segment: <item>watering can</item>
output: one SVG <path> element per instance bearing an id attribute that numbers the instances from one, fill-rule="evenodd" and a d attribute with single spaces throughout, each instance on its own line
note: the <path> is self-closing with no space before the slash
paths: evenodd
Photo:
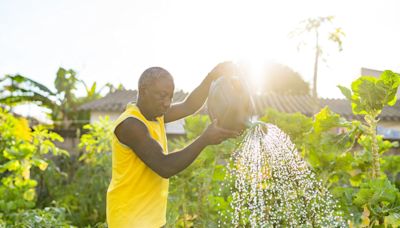
<path id="1" fill-rule="evenodd" d="M 244 130 L 250 124 L 251 116 L 251 98 L 248 87 L 239 77 L 233 76 L 222 76 L 214 81 L 211 85 L 209 92 L 207 103 L 207 107 L 209 115 L 212 120 L 216 119 L 220 127 L 231 130 Z"/>

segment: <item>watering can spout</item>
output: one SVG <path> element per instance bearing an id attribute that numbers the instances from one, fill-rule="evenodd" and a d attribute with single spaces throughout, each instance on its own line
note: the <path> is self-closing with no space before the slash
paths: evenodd
<path id="1" fill-rule="evenodd" d="M 252 129 L 259 128 L 262 132 L 263 130 L 264 134 L 267 134 L 268 130 L 268 125 L 264 122 L 261 121 L 254 118 L 253 118 L 247 122 L 246 126 L 248 129 Z"/>

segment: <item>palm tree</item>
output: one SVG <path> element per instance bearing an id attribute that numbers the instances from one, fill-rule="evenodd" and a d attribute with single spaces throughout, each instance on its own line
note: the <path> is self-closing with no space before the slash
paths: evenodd
<path id="1" fill-rule="evenodd" d="M 322 17 L 310 18 L 300 22 L 300 26 L 290 33 L 290 37 L 299 37 L 306 34 L 313 34 L 315 38 L 314 37 L 314 42 L 315 55 L 314 60 L 313 83 L 313 87 L 312 94 L 315 99 L 318 97 L 317 92 L 317 82 L 319 61 L 323 53 L 323 50 L 320 39 L 321 31 L 322 27 L 328 23 L 332 23 L 334 16 L 328 16 L 326 17 Z M 337 44 L 339 51 L 342 51 L 342 37 L 345 35 L 341 28 L 334 28 L 333 30 L 328 32 L 328 40 L 333 42 Z M 299 47 L 303 45 L 304 41 L 299 44 Z"/>
<path id="2" fill-rule="evenodd" d="M 7 107 L 11 110 L 13 106 L 20 104 L 33 103 L 51 110 L 50 116 L 53 121 L 56 128 L 69 129 L 73 128 L 74 129 L 78 128 L 89 121 L 89 114 L 79 110 L 78 107 L 84 103 L 97 99 L 101 97 L 101 92 L 103 88 L 109 88 L 110 91 L 116 89 L 109 83 L 99 90 L 96 90 L 96 82 L 90 87 L 76 77 L 76 72 L 71 69 L 67 70 L 61 67 L 57 71 L 55 82 L 54 80 L 56 91 L 53 91 L 44 85 L 21 75 L 7 75 L 0 79 L 0 103 Z M 78 83 L 82 83 L 86 90 L 86 96 L 77 98 L 75 93 Z"/>
<path id="3" fill-rule="evenodd" d="M 12 110 L 12 107 L 18 104 L 21 104 L 33 102 L 39 105 L 50 109 L 54 107 L 55 104 L 52 98 L 55 96 L 55 93 L 48 88 L 42 84 L 19 74 L 15 75 L 6 75 L 0 79 L 0 84 L 5 84 L 0 89 L 0 103 Z"/>

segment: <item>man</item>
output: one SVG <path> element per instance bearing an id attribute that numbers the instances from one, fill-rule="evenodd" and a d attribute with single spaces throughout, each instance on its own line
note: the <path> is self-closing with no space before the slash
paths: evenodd
<path id="1" fill-rule="evenodd" d="M 202 107 L 207 98 L 211 82 L 224 74 L 231 74 L 234 65 L 230 63 L 223 63 L 218 65 L 210 72 L 199 86 L 181 103 L 170 106 L 174 92 L 174 83 L 171 74 L 163 68 L 153 67 L 144 71 L 139 80 L 138 87 L 139 94 L 136 106 L 130 103 L 123 114 L 116 120 L 112 142 L 112 179 L 107 194 L 107 221 L 110 228 L 123 228 L 127 227 L 134 228 L 158 228 L 164 226 L 166 222 L 166 211 L 168 191 L 168 178 L 180 172 L 191 164 L 206 146 L 218 144 L 229 138 L 235 137 L 239 133 L 223 129 L 217 126 L 217 121 L 213 121 L 202 134 L 192 143 L 180 151 L 168 154 L 164 123 L 171 122 L 185 117 L 194 113 Z"/>

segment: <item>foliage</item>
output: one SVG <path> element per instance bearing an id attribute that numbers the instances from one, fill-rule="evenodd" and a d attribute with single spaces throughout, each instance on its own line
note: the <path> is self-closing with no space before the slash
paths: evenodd
<path id="1" fill-rule="evenodd" d="M 386 179 L 371 179 L 373 180 L 368 180 L 360 185 L 360 188 L 355 197 L 353 201 L 354 204 L 360 207 L 363 207 L 370 212 L 368 212 L 370 216 L 363 216 L 362 221 L 363 224 L 367 222 L 371 224 L 383 224 L 387 217 L 398 217 L 400 210 L 400 191 Z"/>
<path id="2" fill-rule="evenodd" d="M 8 213 L 21 209 L 31 208 L 35 206 L 35 198 L 36 196 L 34 187 L 38 184 L 36 181 L 31 179 L 30 171 L 32 167 L 37 167 L 42 171 L 46 169 L 48 164 L 43 155 L 50 153 L 57 155 L 67 152 L 61 150 L 54 146 L 51 140 L 57 140 L 62 141 L 61 137 L 54 133 L 50 133 L 44 128 L 40 126 L 35 127 L 33 133 L 29 128 L 26 120 L 22 119 L 18 119 L 5 112 L 1 111 L 0 116 L 1 135 L 0 140 L 0 145 L 2 153 L 0 157 L 1 167 L 0 165 L 1 181 L 0 192 L 3 197 L 0 201 L 0 211 Z"/>
<path id="3" fill-rule="evenodd" d="M 103 153 L 107 152 L 111 152 L 111 148 L 112 128 L 112 124 L 108 117 L 100 118 L 99 121 L 92 124 L 85 125 L 84 128 L 89 131 L 86 134 L 82 135 L 81 140 L 79 146 L 80 149 L 84 150 L 84 154 L 79 158 L 87 163 L 93 164 L 104 158 Z"/>
<path id="4" fill-rule="evenodd" d="M 397 74 L 389 70 L 385 70 L 378 78 L 371 76 L 362 76 L 353 82 L 351 86 L 351 90 L 342 86 L 338 86 L 347 99 L 352 102 L 352 109 L 355 114 L 370 115 L 373 117 L 377 117 L 381 112 L 384 106 L 388 105 L 393 106 L 397 100 L 396 96 L 397 90 L 400 84 L 400 76 Z"/>
<path id="5" fill-rule="evenodd" d="M 325 107 L 311 118 L 298 113 L 292 114 L 281 113 L 275 110 L 267 110 L 261 120 L 275 124 L 288 134 L 317 176 L 332 192 L 350 224 L 356 227 L 398 227 L 400 219 L 399 164 L 399 155 L 385 156 L 385 152 L 399 144 L 387 141 L 373 131 L 378 121 L 378 115 L 385 106 L 394 104 L 395 92 L 399 83 L 398 76 L 386 70 L 380 79 L 362 77 L 354 82 L 351 89 L 339 87 L 351 101 L 355 114 L 364 114 L 365 122 L 347 120 Z M 26 120 L 16 118 L 4 111 L 0 110 L 0 205 L 0 226 L 12 225 L 18 227 L 68 227 L 72 224 L 79 227 L 92 226 L 105 226 L 105 202 L 107 189 L 111 175 L 111 122 L 106 118 L 97 123 L 85 126 L 88 132 L 81 137 L 80 154 L 68 156 L 66 152 L 57 148 L 52 142 L 63 140 L 60 136 L 41 126 L 30 129 Z M 207 147 L 189 168 L 170 179 L 170 185 L 167 214 L 167 227 L 216 227 L 230 221 L 229 213 L 231 197 L 226 167 L 230 154 L 242 139 L 237 139 L 224 142 L 220 145 Z M 168 142 L 171 151 L 180 149 L 199 136 L 209 122 L 208 116 L 196 115 L 186 119 L 185 128 L 187 132 L 187 137 Z M 382 168 L 374 178 L 373 171 L 377 161 Z M 378 160 L 374 159 L 374 154 L 379 154 Z"/>
<path id="6" fill-rule="evenodd" d="M 395 75 L 387 71 L 378 79 L 371 79 L 367 77 L 361 77 L 352 84 L 353 96 L 350 90 L 343 87 L 341 89 L 347 97 L 352 99 L 352 106 L 355 114 L 365 114 L 365 124 L 359 121 L 348 121 L 326 108 L 323 109 L 312 118 L 307 117 L 300 114 L 286 114 L 268 109 L 262 120 L 276 124 L 284 131 L 288 133 L 292 140 L 301 151 L 323 183 L 328 186 L 337 198 L 349 221 L 354 224 L 365 225 L 373 225 L 382 224 L 395 226 L 400 210 L 400 203 L 398 199 L 399 189 L 387 179 L 386 175 L 395 182 L 399 173 L 398 162 L 399 155 L 385 156 L 382 160 L 374 158 L 374 154 L 380 155 L 392 148 L 398 146 L 397 142 L 384 141 L 382 136 L 376 135 L 375 128 L 378 122 L 377 116 L 385 105 L 393 105 L 393 100 L 397 89 L 398 83 Z M 383 164 L 384 174 L 378 179 L 376 175 L 379 171 L 374 172 L 376 164 Z M 380 98 L 377 102 L 376 98 Z"/>
<path id="7" fill-rule="evenodd" d="M 18 74 L 14 75 L 5 75 L 0 81 L 3 85 L 0 91 L 1 95 L 0 99 L 0 103 L 5 104 L 11 107 L 17 104 L 23 103 L 32 102 L 36 103 L 44 107 L 51 108 L 54 104 L 51 97 L 55 95 L 52 91 L 43 85 L 33 80 Z M 5 82 L 9 82 L 8 84 Z"/>
<path id="8" fill-rule="evenodd" d="M 296 146 L 302 153 L 310 164 L 320 180 L 329 188 L 337 199 L 348 220 L 356 224 L 360 224 L 365 221 L 364 204 L 368 211 L 371 224 L 377 221 L 383 224 L 385 220 L 388 225 L 391 220 L 399 211 L 400 202 L 397 200 L 398 196 L 399 190 L 386 179 L 381 179 L 373 181 L 370 178 L 370 171 L 372 163 L 371 158 L 371 137 L 363 124 L 358 121 L 347 121 L 327 108 L 324 108 L 312 118 L 307 117 L 300 114 L 285 114 L 272 110 L 268 110 L 262 120 L 276 124 L 291 137 Z M 385 170 L 391 177 L 395 179 L 398 172 L 398 168 L 396 162 L 399 156 L 388 156 L 384 163 Z M 379 152 L 382 154 L 398 144 L 383 140 L 382 136 L 377 136 L 376 139 L 378 143 Z M 371 196 L 364 197 L 368 189 L 369 194 L 382 195 L 389 197 L 390 201 L 379 200 Z"/>
<path id="9" fill-rule="evenodd" d="M 352 103 L 352 109 L 354 114 L 359 114 L 364 115 L 364 118 L 367 124 L 366 130 L 371 140 L 371 144 L 372 166 L 372 177 L 375 178 L 379 177 L 380 173 L 380 168 L 379 147 L 376 134 L 376 130 L 378 121 L 378 116 L 382 111 L 383 107 L 387 105 L 392 106 L 396 103 L 397 99 L 396 96 L 397 90 L 400 84 L 400 76 L 388 70 L 382 73 L 379 78 L 377 78 L 370 76 L 362 76 L 353 82 L 351 86 L 351 90 L 342 86 L 338 86 L 342 92 Z"/>
<path id="10" fill-rule="evenodd" d="M 54 80 L 55 91 L 36 81 L 21 75 L 6 75 L 2 78 L 0 78 L 0 90 L 1 94 L 0 99 L 0 104 L 3 104 L 10 108 L 19 104 L 29 103 L 33 103 L 51 110 L 50 116 L 54 123 L 55 128 L 72 129 L 80 128 L 89 122 L 89 112 L 77 109 L 83 104 L 97 99 L 101 97 L 101 93 L 103 89 L 108 88 L 110 92 L 124 88 L 120 85 L 117 89 L 110 82 L 98 90 L 96 81 L 90 86 L 89 86 L 77 77 L 77 73 L 72 69 L 65 69 L 60 67 L 57 72 L 55 82 Z M 81 84 L 83 85 L 86 92 L 86 96 L 78 97 L 75 95 L 77 87 Z"/>
<path id="11" fill-rule="evenodd" d="M 286 114 L 288 113 L 282 113 L 274 109 L 267 109 L 264 116 L 259 119 L 262 121 L 271 123 L 280 127 L 285 133 L 289 135 L 292 141 L 299 144 L 300 142 L 311 129 L 313 124 L 312 118 L 310 118 L 300 113 Z"/>
<path id="12" fill-rule="evenodd" d="M 396 155 L 388 155 L 382 157 L 382 169 L 386 174 L 389 180 L 391 180 L 391 182 L 395 183 L 398 189 L 399 188 L 400 190 L 400 178 L 398 178 L 400 173 L 400 156 Z"/>
<path id="13" fill-rule="evenodd" d="M 52 207 L 48 207 L 43 209 L 37 209 L 27 210 L 17 213 L 13 213 L 10 217 L 10 221 L 12 221 L 12 227 L 20 228 L 33 227 L 60 227 L 64 228 L 75 227 L 70 225 L 70 221 L 66 220 L 66 214 L 65 209 Z"/>
<path id="14" fill-rule="evenodd" d="M 294 70 L 287 66 L 275 63 L 268 67 L 268 69 L 266 72 L 266 79 L 263 88 L 262 92 L 266 93 L 273 92 L 278 94 L 291 95 L 308 95 L 310 92 L 309 84 L 306 82 L 304 80 L 299 73 L 295 72 Z"/>
<path id="15" fill-rule="evenodd" d="M 385 141 L 382 136 L 371 134 L 370 125 L 355 120 L 349 121 L 325 107 L 313 117 L 308 117 L 299 113 L 291 114 L 281 113 L 275 110 L 267 110 L 265 116 L 260 120 L 275 124 L 288 134 L 298 149 L 309 163 L 317 176 L 334 195 L 340 207 L 349 223 L 358 226 L 373 226 L 378 224 L 394 227 L 398 226 L 400 208 L 399 189 L 387 179 L 386 175 L 395 181 L 399 173 L 398 162 L 398 155 L 385 156 L 382 162 L 385 173 L 380 179 L 371 179 L 371 172 L 373 165 L 372 152 L 374 143 L 377 153 L 382 154 L 399 144 L 393 142 Z M 226 212 L 229 208 L 230 194 L 225 180 L 226 168 L 222 165 L 236 145 L 231 142 L 220 146 L 207 148 L 190 167 L 177 176 L 171 179 L 169 204 L 168 209 L 168 226 L 183 227 L 205 227 L 218 225 L 216 221 L 224 222 L 231 221 Z M 186 120 L 186 128 L 190 140 L 200 134 L 206 123 L 206 117 L 197 116 Z M 183 146 L 189 143 L 183 140 L 172 143 L 174 148 Z M 222 157 L 207 157 L 216 153 Z M 203 196 L 204 191 L 209 197 Z M 387 83 L 388 88 L 393 88 Z M 389 89 L 387 94 L 391 94 Z M 389 100 L 392 96 L 387 96 Z M 203 201 L 205 197 L 207 201 Z"/>
<path id="16" fill-rule="evenodd" d="M 185 170 L 170 179 L 170 185 L 167 214 L 167 227 L 216 227 L 221 219 L 219 212 L 227 211 L 229 204 L 227 200 L 229 193 L 229 188 L 223 188 L 227 181 L 225 180 L 226 162 L 238 141 L 234 140 L 224 142 L 220 145 L 207 147 L 191 165 Z M 185 128 L 188 138 L 187 140 L 181 139 L 170 143 L 171 150 L 181 149 L 201 133 L 209 122 L 208 116 L 198 115 L 186 118 L 185 124 Z"/>
<path id="17" fill-rule="evenodd" d="M 68 219 L 72 221 L 74 225 L 81 227 L 89 225 L 94 226 L 100 222 L 105 222 L 106 204 L 106 194 L 109 182 L 111 178 L 111 128 L 112 124 L 107 117 L 95 123 L 83 126 L 88 132 L 81 136 L 79 147 L 82 154 L 79 159 L 71 161 L 64 171 L 61 171 L 55 167 L 46 175 L 45 180 L 48 190 L 46 202 L 54 202 L 56 206 L 66 208 L 68 212 Z M 76 169 L 72 172 L 71 173 L 71 169 Z"/>
<path id="18" fill-rule="evenodd" d="M 51 154 L 56 156 L 63 155 L 67 156 L 68 153 L 56 147 L 53 143 L 55 141 L 63 141 L 60 136 L 48 130 L 42 126 L 36 126 L 32 131 L 29 127 L 26 119 L 17 118 L 6 112 L 0 109 L 0 152 L 0 179 L 1 177 L 0 194 L 2 197 L 0 201 L 0 217 L 4 214 L 7 223 L 12 221 L 19 222 L 13 218 L 17 215 L 22 216 L 25 212 L 30 213 L 26 210 L 36 206 L 37 195 L 36 191 L 37 181 L 32 178 L 31 171 L 36 169 L 40 172 L 44 172 L 47 169 L 49 161 L 46 155 Z"/>

